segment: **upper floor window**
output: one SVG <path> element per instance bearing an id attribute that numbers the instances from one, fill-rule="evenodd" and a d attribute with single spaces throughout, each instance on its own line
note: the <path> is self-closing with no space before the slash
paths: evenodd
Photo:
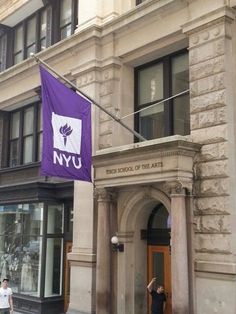
<path id="1" fill-rule="evenodd" d="M 14 64 L 16 64 L 30 57 L 31 53 L 36 53 L 63 39 L 68 37 L 73 34 L 78 22 L 77 23 L 78 9 L 78 0 L 65 0 L 51 1 L 49 0 L 47 6 L 39 10 L 35 13 L 12 28 L 7 28 L 4 32 L 4 37 L 2 34 L 0 28 L 0 71 Z M 8 52 L 5 51 L 8 46 Z"/>
<path id="2" fill-rule="evenodd" d="M 39 161 L 41 157 L 42 137 L 42 128 L 41 107 L 39 103 L 38 103 L 22 108 L 11 113 L 10 122 L 10 128 L 9 151 L 9 166 L 11 167 L 15 166 L 29 163 Z"/>
<path id="3" fill-rule="evenodd" d="M 188 52 L 182 52 L 177 54 L 168 56 L 146 65 L 139 67 L 135 69 L 135 98 L 136 110 L 144 109 L 140 113 L 136 115 L 136 128 L 145 138 L 149 139 L 160 138 L 166 136 L 177 134 L 182 135 L 190 134 L 190 122 L 189 101 L 189 97 L 188 93 L 177 97 L 168 101 L 161 101 L 189 89 L 189 77 Z M 149 108 L 150 105 L 155 105 Z"/>
<path id="4" fill-rule="evenodd" d="M 0 29 L 0 72 L 4 70 L 5 70 L 6 66 L 7 50 L 7 36 L 6 31 Z"/>
<path id="5" fill-rule="evenodd" d="M 48 14 L 48 8 L 43 8 L 45 9 L 40 10 L 35 14 L 29 18 L 19 24 L 14 28 L 13 47 L 13 63 L 16 64 L 29 57 L 30 57 L 31 53 L 35 53 L 40 51 L 44 49 L 50 45 L 50 37 L 51 23 L 50 10 Z"/>

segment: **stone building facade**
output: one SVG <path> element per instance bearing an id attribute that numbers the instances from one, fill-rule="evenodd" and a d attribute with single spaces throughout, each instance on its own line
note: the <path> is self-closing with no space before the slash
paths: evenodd
<path id="1" fill-rule="evenodd" d="M 146 290 L 147 283 L 154 276 L 165 286 L 167 297 L 167 314 L 189 314 L 236 313 L 235 294 L 236 290 L 235 193 L 236 148 L 235 77 L 236 44 L 235 29 L 236 0 L 146 0 L 142 1 L 86 0 L 43 1 L 39 0 L 0 1 L 0 230 L 0 276 L 4 275 L 2 265 L 8 265 L 8 274 L 12 280 L 17 311 L 24 313 L 33 313 L 108 314 L 141 314 L 150 312 L 150 302 Z M 40 176 L 40 143 L 43 127 L 40 123 L 40 84 L 38 66 L 29 53 L 34 53 L 128 125 L 148 139 L 141 142 L 97 107 L 92 106 L 93 162 L 93 184 L 77 181 L 73 182 Z M 27 252 L 31 259 L 31 273 L 38 286 L 27 287 L 22 284 Z M 117 236 L 119 245 L 110 243 L 113 236 Z M 28 121 L 36 123 L 30 132 Z M 36 25 L 32 36 L 32 25 Z"/>

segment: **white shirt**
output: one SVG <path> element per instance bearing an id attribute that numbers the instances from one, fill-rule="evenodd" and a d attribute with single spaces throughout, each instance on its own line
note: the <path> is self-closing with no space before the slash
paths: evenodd
<path id="1" fill-rule="evenodd" d="M 9 297 L 11 294 L 12 296 L 12 289 L 10 288 L 4 289 L 2 286 L 0 289 L 0 309 L 3 309 L 10 308 Z"/>

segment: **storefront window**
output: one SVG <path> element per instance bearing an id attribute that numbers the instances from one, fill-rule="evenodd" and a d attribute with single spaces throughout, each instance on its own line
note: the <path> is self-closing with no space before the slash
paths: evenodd
<path id="1" fill-rule="evenodd" d="M 48 210 L 47 229 L 47 233 L 50 234 L 62 234 L 63 230 L 63 207 L 60 205 L 48 205 Z"/>
<path id="2" fill-rule="evenodd" d="M 61 294 L 62 270 L 62 262 L 61 264 L 62 258 L 62 239 L 60 238 L 48 238 L 47 241 L 46 261 L 45 282 L 45 297 L 55 296 Z"/>
<path id="3" fill-rule="evenodd" d="M 42 251 L 43 214 L 43 203 L 32 203 L 30 204 L 26 204 L 8 205 L 0 206 L 0 279 L 7 278 L 11 279 L 11 287 L 14 292 L 35 296 L 39 296 L 40 286 L 40 270 Z"/>

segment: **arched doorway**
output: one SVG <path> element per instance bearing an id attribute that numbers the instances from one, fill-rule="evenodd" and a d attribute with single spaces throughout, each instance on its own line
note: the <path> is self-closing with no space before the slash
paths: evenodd
<path id="1" fill-rule="evenodd" d="M 148 283 L 153 277 L 157 277 L 157 284 L 163 285 L 165 287 L 165 291 L 167 298 L 166 309 L 165 314 L 172 314 L 171 299 L 171 248 L 170 244 L 171 226 L 171 218 L 169 213 L 163 204 L 158 204 L 152 211 L 148 221 L 147 232 L 147 256 L 148 264 L 147 262 Z M 150 313 L 151 299 L 150 295 L 148 295 L 148 313 Z M 156 289 L 156 285 L 152 288 Z"/>

